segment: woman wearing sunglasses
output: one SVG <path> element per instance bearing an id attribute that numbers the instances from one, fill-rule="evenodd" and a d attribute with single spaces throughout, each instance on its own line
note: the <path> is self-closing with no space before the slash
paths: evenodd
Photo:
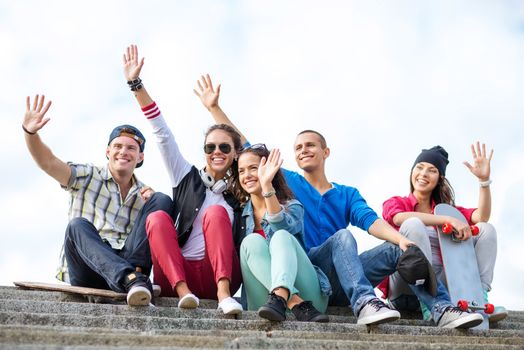
<path id="1" fill-rule="evenodd" d="M 173 134 L 167 125 L 158 107 L 148 94 L 141 81 L 139 75 L 144 63 L 144 58 L 139 59 L 136 45 L 130 45 L 124 55 L 124 73 L 129 85 L 145 115 L 153 127 L 153 131 L 172 184 L 174 208 L 172 213 L 158 211 L 149 215 L 146 226 L 154 269 L 154 282 L 162 287 L 162 296 L 179 296 L 179 308 L 196 308 L 199 304 L 199 298 L 217 299 L 219 309 L 226 314 L 237 314 L 242 312 L 242 306 L 230 296 L 239 288 L 241 281 L 240 265 L 235 247 L 240 245 L 240 230 L 241 209 L 233 195 L 225 191 L 227 187 L 227 179 L 231 174 L 231 169 L 241 145 L 239 134 L 232 128 L 226 125 L 214 125 L 205 133 L 204 148 L 206 166 L 199 169 L 189 163 L 181 154 Z"/>
<path id="2" fill-rule="evenodd" d="M 257 144 L 240 151 L 238 162 L 238 184 L 233 186 L 235 195 L 245 207 L 242 214 L 245 220 L 245 230 L 246 236 L 242 242 L 240 250 L 241 267 L 249 310 L 257 310 L 260 317 L 274 321 L 285 321 L 286 310 L 290 309 L 298 321 L 327 322 L 329 317 L 317 311 L 327 309 L 328 297 L 321 293 L 319 281 L 314 267 L 308 258 L 303 246 L 303 208 L 299 201 L 293 199 L 292 192 L 288 187 L 280 170 L 282 162 L 278 148 L 269 152 L 264 144 Z"/>

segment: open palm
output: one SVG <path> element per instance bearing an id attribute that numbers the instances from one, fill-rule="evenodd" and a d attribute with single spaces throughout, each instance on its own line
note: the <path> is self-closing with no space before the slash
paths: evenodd
<path id="1" fill-rule="evenodd" d="M 486 150 L 486 145 L 482 143 L 482 148 L 479 142 L 477 142 L 476 145 L 472 144 L 471 148 L 473 159 L 473 165 L 466 161 L 464 163 L 465 165 L 479 180 L 484 181 L 488 180 L 490 177 L 490 164 L 493 154 L 493 149 L 490 153 L 488 158 Z"/>
<path id="2" fill-rule="evenodd" d="M 48 101 L 45 105 L 45 97 L 43 94 L 42 96 L 36 95 L 32 107 L 29 95 L 26 99 L 26 110 L 24 118 L 23 125 L 28 132 L 35 133 L 43 127 L 51 119 L 44 116 L 50 107 L 52 102 Z"/>
<path id="3" fill-rule="evenodd" d="M 272 149 L 267 159 L 264 156 L 261 160 L 258 170 L 258 176 L 262 186 L 269 186 L 271 183 L 274 177 L 280 168 L 284 160 L 280 157 L 280 153 L 279 149 Z"/>
<path id="4" fill-rule="evenodd" d="M 220 83 L 217 87 L 215 91 L 209 74 L 206 74 L 206 76 L 201 76 L 201 80 L 197 80 L 197 84 L 200 92 L 195 89 L 193 90 L 195 94 L 199 97 L 202 103 L 208 110 L 218 105 L 218 103 L 220 92 Z"/>
<path id="5" fill-rule="evenodd" d="M 126 54 L 125 52 L 123 57 L 124 71 L 125 78 L 129 81 L 135 80 L 139 77 L 141 70 L 144 64 L 144 58 L 138 59 L 138 49 L 136 45 L 131 45 L 127 47 Z"/>

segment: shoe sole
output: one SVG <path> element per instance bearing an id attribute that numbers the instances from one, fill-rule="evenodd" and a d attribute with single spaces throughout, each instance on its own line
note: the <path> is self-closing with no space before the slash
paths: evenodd
<path id="1" fill-rule="evenodd" d="M 183 298 L 179 300 L 178 307 L 184 309 L 195 309 L 199 306 L 199 302 L 193 298 L 191 297 L 187 297 L 189 298 Z"/>
<path id="2" fill-rule="evenodd" d="M 389 315 L 385 315 L 383 314 L 381 315 L 369 316 L 363 319 L 359 319 L 357 320 L 357 324 L 370 325 L 375 325 L 379 324 L 392 322 L 397 320 L 400 319 L 400 314 L 397 312 L 389 313 Z"/>
<path id="3" fill-rule="evenodd" d="M 161 287 L 158 285 L 153 285 L 152 290 L 153 288 L 153 295 L 155 298 L 160 297 L 161 291 Z"/>
<path id="4" fill-rule="evenodd" d="M 475 313 L 471 314 L 468 315 L 468 316 L 460 318 L 441 327 L 444 328 L 451 328 L 466 329 L 474 327 L 480 325 L 483 321 L 484 319 L 482 315 Z"/>
<path id="5" fill-rule="evenodd" d="M 258 315 L 262 318 L 272 321 L 283 321 L 286 319 L 285 315 L 282 315 L 278 313 L 274 310 L 273 309 L 262 306 L 263 307 L 260 307 L 258 311 Z"/>
<path id="6" fill-rule="evenodd" d="M 359 320 L 358 319 L 357 324 L 362 324 L 367 326 L 376 325 L 378 324 L 392 322 L 400 319 L 400 316 L 391 316 L 387 317 L 381 317 L 377 319 L 378 318 L 373 317 L 369 317 L 363 320 Z"/>
<path id="7" fill-rule="evenodd" d="M 242 310 L 235 308 L 234 309 L 228 310 L 226 311 L 222 309 L 218 309 L 222 311 L 224 315 L 237 315 L 241 314 L 243 310 Z"/>
<path id="8" fill-rule="evenodd" d="M 319 315 L 308 321 L 311 322 L 321 323 L 325 323 L 329 322 L 329 317 L 326 315 Z"/>
<path id="9" fill-rule="evenodd" d="M 127 304 L 130 306 L 147 306 L 150 304 L 151 300 L 151 294 L 149 290 L 147 288 L 143 287 L 136 287 L 131 294 L 128 293 L 126 300 L 127 300 Z"/>
<path id="10" fill-rule="evenodd" d="M 504 319 L 508 316 L 508 313 L 506 312 L 498 312 L 500 313 L 496 313 L 489 315 L 488 316 L 489 323 L 495 323 L 503 320 Z"/>

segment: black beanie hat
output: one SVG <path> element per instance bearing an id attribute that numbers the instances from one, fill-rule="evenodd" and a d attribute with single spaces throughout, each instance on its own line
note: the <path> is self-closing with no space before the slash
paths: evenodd
<path id="1" fill-rule="evenodd" d="M 428 149 L 423 149 L 416 159 L 413 165 L 412 170 L 416 164 L 422 162 L 426 162 L 431 164 L 435 166 L 439 171 L 440 175 L 445 176 L 446 167 L 449 162 L 448 158 L 448 154 L 445 149 L 438 145 Z"/>

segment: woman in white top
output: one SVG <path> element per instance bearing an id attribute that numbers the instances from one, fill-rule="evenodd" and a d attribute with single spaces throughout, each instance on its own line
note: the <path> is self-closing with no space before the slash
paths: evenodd
<path id="1" fill-rule="evenodd" d="M 231 167 L 241 146 L 240 137 L 236 131 L 226 125 L 213 125 L 206 134 L 204 148 L 206 163 L 203 168 L 198 169 L 187 161 L 181 154 L 173 134 L 167 125 L 158 107 L 148 94 L 141 81 L 139 75 L 144 63 L 144 58 L 139 59 L 137 47 L 131 44 L 124 55 L 124 73 L 129 85 L 145 115 L 150 122 L 170 178 L 173 191 L 174 211 L 170 213 L 159 211 L 148 215 L 147 230 L 154 269 L 154 281 L 162 287 L 162 296 L 179 296 L 178 306 L 182 308 L 197 308 L 200 298 L 218 299 L 219 304 L 218 308 L 226 314 L 237 314 L 242 312 L 242 306 L 230 296 L 239 288 L 241 281 L 240 264 L 235 246 L 239 246 L 241 237 L 237 234 L 240 230 L 232 227 L 239 227 L 240 210 L 237 201 L 227 191 L 227 179 L 231 174 Z"/>

